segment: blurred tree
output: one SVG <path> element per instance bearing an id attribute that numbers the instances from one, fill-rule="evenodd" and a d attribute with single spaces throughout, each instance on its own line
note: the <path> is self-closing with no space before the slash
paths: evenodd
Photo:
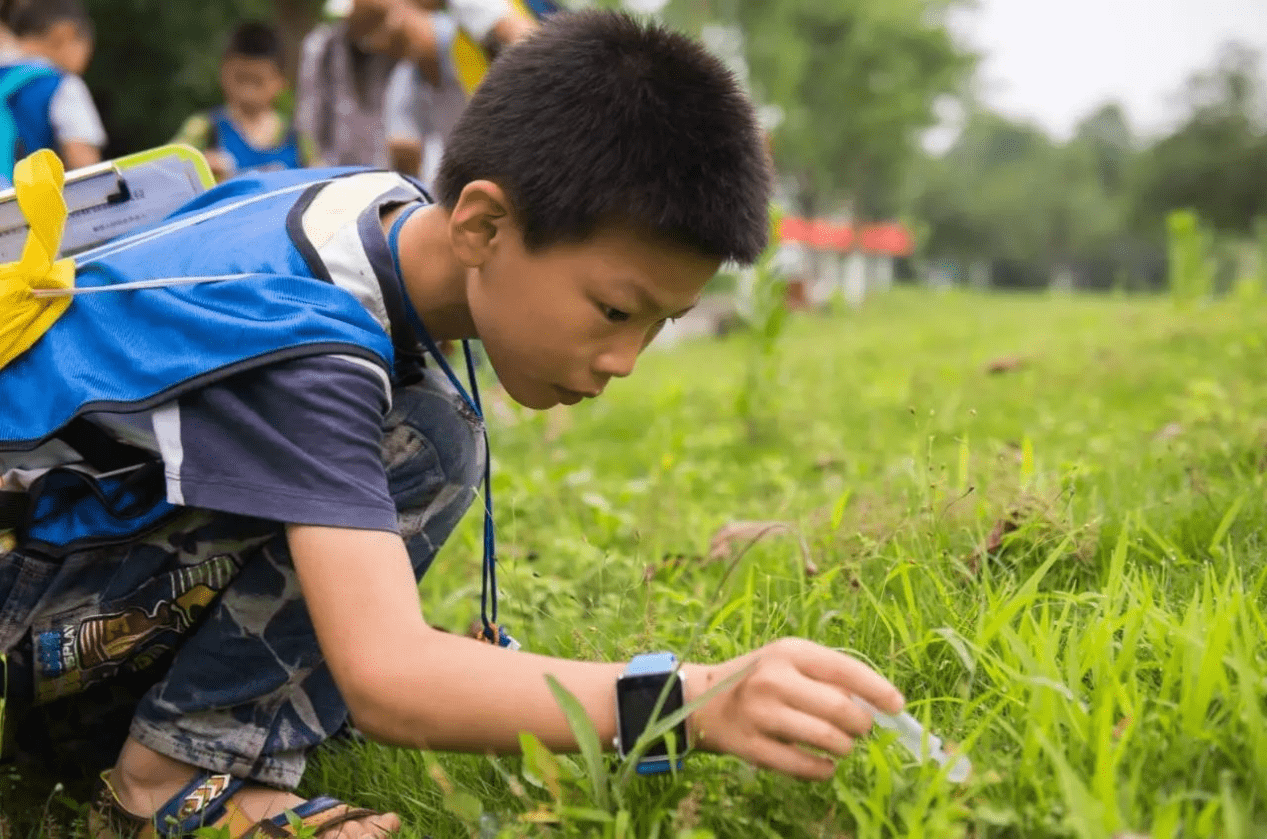
<path id="1" fill-rule="evenodd" d="M 1171 133 L 1146 146 L 1137 141 L 1120 105 L 1108 102 L 1082 119 L 1068 143 L 1056 143 L 1040 129 L 980 109 L 970 116 L 955 143 L 943 155 L 925 158 L 912 168 L 908 186 L 908 207 L 924 224 L 924 255 L 961 266 L 987 263 L 1005 284 L 1047 285 L 1049 278 L 1062 277 L 1081 287 L 1156 286 L 1166 281 L 1166 217 L 1172 210 L 1191 209 L 1231 247 L 1254 228 L 1255 217 L 1267 217 L 1267 105 L 1258 71 L 1258 57 L 1252 50 L 1235 44 L 1224 47 L 1211 69 L 1194 75 L 1183 91 L 1188 117 Z"/>
<path id="2" fill-rule="evenodd" d="M 1252 231 L 1255 218 L 1267 214 L 1267 129 L 1264 125 L 1264 88 L 1258 76 L 1259 56 L 1253 49 L 1233 42 L 1223 46 L 1213 69 L 1195 74 L 1188 82 L 1184 95 L 1190 115 L 1174 133 L 1155 144 L 1139 161 L 1133 219 L 1141 228 L 1160 236 L 1166 215 L 1173 209 L 1194 209 L 1203 221 L 1219 232 L 1246 235 Z"/>
<path id="3" fill-rule="evenodd" d="M 1074 143 L 1083 147 L 1090 157 L 1100 184 L 1106 195 L 1119 196 L 1125 192 L 1135 149 L 1135 141 L 1124 111 L 1119 103 L 1111 102 L 1103 105 L 1079 123 L 1075 128 Z"/>
<path id="4" fill-rule="evenodd" d="M 750 72 L 750 83 L 759 100 L 782 110 L 782 119 L 773 131 L 773 149 L 780 171 L 794 179 L 799 213 L 816 216 L 844 204 L 862 219 L 891 217 L 897 210 L 897 194 L 903 171 L 917 155 L 919 134 L 937 121 L 934 106 L 939 97 L 957 93 L 976 60 L 956 43 L 944 24 L 945 13 L 961 0 L 717 0 L 705 4 L 692 0 L 676 0 L 665 13 L 684 27 L 697 32 L 708 22 L 736 24 L 742 32 L 743 55 Z"/>
<path id="5" fill-rule="evenodd" d="M 1105 107 L 1083 124 L 1081 135 L 1065 145 L 1057 144 L 1039 128 L 984 110 L 971 115 L 957 141 L 941 157 L 929 158 L 913 169 L 912 210 L 926 223 L 925 255 L 963 265 L 973 262 L 994 264 L 996 277 L 1008 285 L 1046 285 L 1054 279 L 1076 285 L 1108 285 L 1116 272 L 1114 253 L 1120 249 L 1121 204 L 1110 195 L 1107 183 L 1122 183 L 1131 147 L 1117 145 L 1129 132 L 1117 106 Z M 1092 272 L 1091 263 L 1107 263 Z"/>
<path id="6" fill-rule="evenodd" d="M 218 65 L 223 42 L 234 26 L 246 18 L 259 18 L 277 23 L 285 38 L 292 69 L 300 38 L 318 17 L 322 0 L 202 0 L 196 4 L 166 0 L 86 0 L 96 26 L 96 50 L 86 78 L 101 111 L 110 139 L 106 156 L 116 156 L 161 144 L 168 140 L 188 114 L 219 102 Z"/>

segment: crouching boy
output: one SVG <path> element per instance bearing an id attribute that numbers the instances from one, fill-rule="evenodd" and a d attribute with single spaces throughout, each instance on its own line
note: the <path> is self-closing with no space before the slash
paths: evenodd
<path id="1" fill-rule="evenodd" d="M 207 193 L 161 225 L 80 256 L 74 299 L 46 332 L 0 370 L 0 395 L 21 410 L 0 412 L 0 472 L 5 472 L 16 545 L 0 559 L 0 647 L 9 652 L 10 703 L 31 706 L 125 682 L 144 688 L 104 775 L 96 816 L 104 834 L 135 829 L 181 834 L 203 824 L 284 836 L 288 808 L 320 832 L 337 825 L 345 837 L 396 830 L 400 820 L 321 797 L 305 803 L 293 794 L 307 753 L 351 718 L 366 736 L 385 743 L 439 750 L 512 752 L 526 729 L 557 750 L 577 745 L 545 678 L 552 674 L 582 703 L 606 743 L 618 735 L 617 682 L 677 678 L 668 654 L 639 655 L 632 665 L 553 659 L 433 630 L 418 609 L 417 582 L 475 494 L 486 466 L 482 419 L 454 376 L 423 349 L 444 339 L 479 339 L 509 396 L 535 410 L 598 396 L 612 377 L 627 376 L 667 318 L 689 310 L 723 260 L 751 261 L 765 248 L 770 176 L 752 106 L 725 67 L 692 40 L 615 13 L 561 14 L 498 59 L 454 131 L 441 169 L 437 203 L 402 175 L 369 170 L 291 171 L 235 180 Z M 684 663 L 683 703 L 739 673 L 688 720 L 690 743 L 800 777 L 824 778 L 872 721 L 850 695 L 895 712 L 903 701 L 894 687 L 861 662 L 806 641 L 785 639 L 723 664 Z M 635 696 L 621 693 L 621 744 L 636 740 Z"/>

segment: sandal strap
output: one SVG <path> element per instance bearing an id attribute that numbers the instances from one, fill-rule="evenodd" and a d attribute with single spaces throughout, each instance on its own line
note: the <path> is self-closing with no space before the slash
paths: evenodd
<path id="1" fill-rule="evenodd" d="M 110 831 L 120 836 L 142 839 L 174 839 L 191 836 L 201 827 L 229 828 L 231 837 L 243 828 L 241 812 L 230 800 L 247 782 L 222 773 L 201 772 L 152 816 L 144 817 L 127 810 L 118 799 L 109 781 L 110 769 L 101 774 L 100 787 L 92 808 Z M 300 821 L 300 825 L 317 834 L 347 822 L 383 814 L 377 811 L 352 806 L 332 797 L 320 796 L 303 802 L 290 810 Z M 249 826 L 237 839 L 293 839 L 297 834 L 291 827 L 286 812 Z"/>
<path id="2" fill-rule="evenodd" d="M 110 782 L 110 769 L 101 773 L 100 787 L 94 805 L 96 811 L 113 831 L 124 831 L 123 835 L 145 837 L 184 837 L 205 826 L 218 826 L 223 823 L 232 823 L 236 807 L 229 809 L 230 800 L 246 782 L 223 773 L 200 772 L 155 813 L 148 817 L 140 816 L 126 809 L 119 800 Z"/>
<path id="3" fill-rule="evenodd" d="M 179 792 L 154 814 L 153 820 L 159 835 L 180 837 L 192 833 L 203 826 L 217 826 L 232 814 L 228 809 L 231 798 L 244 786 L 245 781 L 225 773 L 214 773 L 203 771 L 198 774 Z"/>
<path id="4" fill-rule="evenodd" d="M 348 822 L 382 814 L 377 811 L 352 806 L 328 796 L 321 796 L 301 803 L 289 811 L 298 819 L 301 827 L 314 831 L 317 836 L 328 829 Z M 286 812 L 261 821 L 241 839 L 261 839 L 265 837 L 272 839 L 291 839 L 297 835 L 291 826 Z"/>

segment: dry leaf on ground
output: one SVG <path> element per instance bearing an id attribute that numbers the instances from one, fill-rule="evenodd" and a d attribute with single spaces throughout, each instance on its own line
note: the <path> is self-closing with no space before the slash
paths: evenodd
<path id="1" fill-rule="evenodd" d="M 1008 355 L 994 358 L 985 365 L 985 372 L 992 375 L 997 375 L 1018 370 L 1026 366 L 1029 360 L 1026 357 L 1014 355 Z"/>
<path id="2" fill-rule="evenodd" d="M 710 540 L 708 561 L 729 560 L 740 556 L 758 541 L 772 535 L 795 534 L 797 538 L 805 572 L 809 577 L 818 573 L 818 567 L 811 558 L 808 546 L 804 537 L 793 522 L 770 520 L 734 521 L 720 528 Z"/>
<path id="3" fill-rule="evenodd" d="M 783 534 L 791 531 L 794 527 L 789 521 L 738 521 L 729 523 L 720 528 L 710 540 L 708 556 L 709 561 L 725 560 L 732 557 L 738 549 L 743 549 L 769 535 Z"/>

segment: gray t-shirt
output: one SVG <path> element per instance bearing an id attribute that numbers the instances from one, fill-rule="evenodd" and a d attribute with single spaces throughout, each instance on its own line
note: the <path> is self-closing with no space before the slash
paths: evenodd
<path id="1" fill-rule="evenodd" d="M 381 426 L 388 407 L 381 376 L 362 360 L 345 356 L 311 356 L 250 370 L 184 396 L 153 411 L 136 414 L 94 414 L 91 418 L 128 443 L 163 452 L 169 498 L 193 507 L 290 523 L 397 531 L 396 508 L 388 490 L 380 452 Z"/>

